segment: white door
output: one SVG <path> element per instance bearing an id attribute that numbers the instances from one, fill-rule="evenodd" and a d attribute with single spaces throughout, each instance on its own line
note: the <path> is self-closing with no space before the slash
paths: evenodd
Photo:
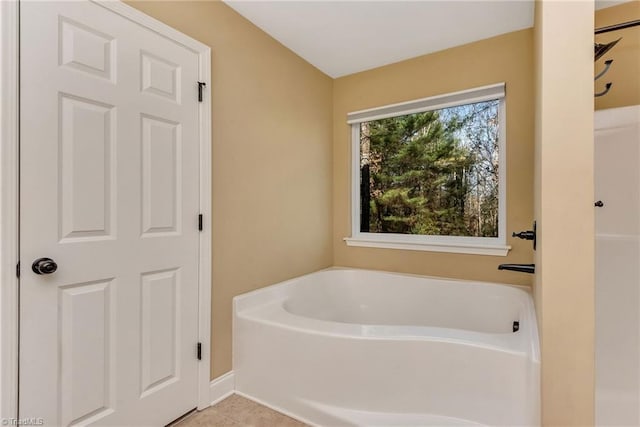
<path id="1" fill-rule="evenodd" d="M 198 258 L 199 175 L 198 58 L 196 53 L 94 2 L 22 2 L 20 7 L 21 55 L 20 135 L 21 139 L 21 203 L 20 364 L 19 417 L 41 417 L 47 425 L 164 425 L 197 406 Z M 34 260 L 47 257 L 58 264 L 53 274 L 36 274 L 31 268 Z M 39 264 L 44 273 L 52 269 L 50 261 Z"/>
<path id="2" fill-rule="evenodd" d="M 595 200 L 603 203 L 602 207 L 596 207 L 596 382 L 596 426 L 640 426 L 640 106 L 597 111 L 595 115 Z"/>

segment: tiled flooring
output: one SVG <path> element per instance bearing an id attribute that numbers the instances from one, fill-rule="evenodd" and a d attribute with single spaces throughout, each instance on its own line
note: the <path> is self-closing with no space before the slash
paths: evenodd
<path id="1" fill-rule="evenodd" d="M 173 427 L 259 427 L 306 427 L 307 425 L 243 397 L 234 394 L 215 405 L 200 412 L 192 414 Z"/>

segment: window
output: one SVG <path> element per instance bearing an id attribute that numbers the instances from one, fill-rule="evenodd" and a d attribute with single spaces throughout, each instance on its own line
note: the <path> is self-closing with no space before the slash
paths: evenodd
<path id="1" fill-rule="evenodd" d="M 504 84 L 490 86 L 368 110 L 350 113 L 347 121 L 352 125 L 352 211 L 352 237 L 345 239 L 348 245 L 493 255 L 506 255 L 509 249 L 505 242 L 505 179 L 504 174 L 505 142 L 505 115 Z"/>

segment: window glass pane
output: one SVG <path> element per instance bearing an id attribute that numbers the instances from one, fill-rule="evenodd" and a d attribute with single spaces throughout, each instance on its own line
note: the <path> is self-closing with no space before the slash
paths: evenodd
<path id="1" fill-rule="evenodd" d="M 360 219 L 361 232 L 413 234 L 448 236 L 498 237 L 498 172 L 499 99 L 443 109 L 360 123 L 360 164 L 361 174 L 360 197 L 361 205 Z"/>

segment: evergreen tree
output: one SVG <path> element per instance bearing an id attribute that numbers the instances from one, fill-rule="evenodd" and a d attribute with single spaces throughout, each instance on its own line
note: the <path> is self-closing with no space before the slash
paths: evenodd
<path id="1" fill-rule="evenodd" d="M 364 179 L 361 186 L 361 231 L 387 233 L 470 236 L 497 236 L 497 101 L 365 122 L 361 126 L 361 174 Z"/>

